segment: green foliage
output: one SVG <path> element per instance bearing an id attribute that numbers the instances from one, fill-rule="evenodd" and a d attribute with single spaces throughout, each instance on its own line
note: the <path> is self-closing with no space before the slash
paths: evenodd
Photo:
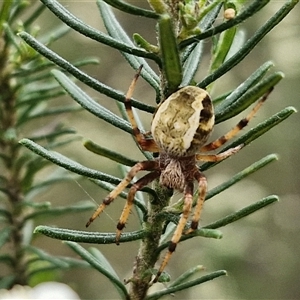
<path id="1" fill-rule="evenodd" d="M 294 0 L 286 1 L 276 13 L 245 42 L 240 37 L 240 24 L 268 5 L 269 0 L 254 0 L 248 4 L 243 1 L 201 1 L 197 4 L 193 1 L 148 1 L 152 9 L 143 9 L 120 0 L 96 0 L 107 34 L 103 33 L 80 20 L 55 0 L 41 0 L 42 4 L 31 7 L 29 3 L 17 1 L 3 1 L 0 13 L 1 48 L 0 53 L 0 123 L 1 194 L 0 221 L 0 246 L 3 250 L 0 260 L 7 268 L 7 274 L 0 277 L 0 288 L 10 288 L 16 284 L 26 285 L 38 281 L 36 276 L 47 273 L 54 276 L 58 270 L 82 267 L 93 268 L 104 275 L 114 286 L 122 299 L 157 299 L 226 275 L 226 271 L 220 270 L 203 275 L 203 266 L 195 266 L 173 281 L 168 274 L 162 274 L 159 282 L 164 282 L 166 288 L 155 292 L 148 292 L 151 275 L 156 273 L 155 265 L 161 252 L 168 247 L 169 236 L 173 231 L 182 210 L 183 199 L 169 206 L 170 195 L 156 183 L 153 188 L 147 187 L 141 190 L 149 195 L 149 205 L 138 193 L 134 201 L 141 226 L 137 231 L 125 232 L 121 235 L 120 242 L 131 242 L 137 240 L 141 241 L 133 278 L 128 280 L 129 288 L 122 282 L 108 260 L 95 248 L 85 249 L 77 243 L 107 244 L 115 242 L 115 234 L 73 230 L 40 225 L 33 231 L 55 239 L 63 240 L 82 260 L 52 256 L 32 245 L 33 237 L 32 222 L 42 216 L 53 217 L 91 210 L 94 206 L 87 202 L 53 208 L 49 202 L 38 202 L 37 197 L 50 190 L 53 185 L 73 179 L 66 170 L 89 179 L 105 190 L 112 190 L 122 179 L 97 170 L 89 168 L 57 152 L 57 148 L 70 143 L 78 137 L 66 138 L 75 131 L 58 123 L 53 127 L 36 130 L 36 125 L 39 119 L 82 110 L 90 113 L 127 134 L 132 134 L 132 129 L 124 113 L 124 94 L 88 75 L 80 69 L 83 65 L 98 63 L 93 59 L 85 58 L 76 62 L 69 62 L 50 49 L 49 45 L 62 38 L 72 29 L 87 37 L 118 50 L 134 70 L 143 65 L 141 76 L 154 90 L 157 102 L 162 101 L 181 86 L 194 85 L 210 90 L 217 84 L 217 80 L 245 58 L 261 40 L 269 32 L 291 11 L 298 2 Z M 274 63 L 266 62 L 235 89 L 214 99 L 217 124 L 236 116 L 263 96 L 283 78 L 282 71 L 267 75 Z M 253 213 L 277 201 L 279 197 L 271 195 L 202 227 L 194 232 L 181 237 L 181 242 L 198 236 L 219 239 L 223 235 L 218 229 Z M 119 23 L 110 6 L 130 15 L 137 15 L 157 22 L 157 35 L 158 45 L 153 45 L 138 33 L 131 39 Z M 228 144 L 221 152 L 241 144 L 246 146 L 295 112 L 294 107 L 286 107 Z M 249 166 L 207 193 L 206 201 L 277 159 L 277 155 L 271 154 Z M 89 140 L 84 143 L 86 149 L 125 166 L 133 166 L 135 161 L 114 150 L 107 149 Z M 64 25 L 45 36 L 39 36 L 39 30 L 33 25 L 45 9 L 51 11 Z M 101 106 L 77 85 L 77 81 L 117 101 L 122 117 Z M 196 74 L 202 62 L 204 44 L 208 39 L 212 40 L 211 61 L 205 78 L 200 82 L 196 82 Z M 155 100 L 151 106 L 133 98 L 132 106 L 151 115 L 155 110 Z M 236 17 L 215 24 L 223 9 L 228 7 L 234 8 Z M 57 105 L 53 100 L 66 93 L 76 101 L 76 105 Z M 64 169 L 41 179 L 38 174 L 52 163 Z M 205 163 L 199 168 L 203 171 L 213 167 L 218 163 Z M 154 159 L 150 153 L 142 152 L 147 159 Z M 157 66 L 159 74 L 153 69 L 152 64 Z M 11 252 L 6 250 L 6 245 L 10 245 Z M 126 198 L 127 194 L 123 192 L 120 196 Z M 236 45 L 240 45 L 240 50 L 236 50 Z"/>
<path id="2" fill-rule="evenodd" d="M 66 176 L 66 172 L 62 170 L 41 178 L 40 173 L 45 167 L 50 166 L 48 162 L 22 148 L 18 141 L 25 135 L 34 141 L 43 143 L 47 148 L 56 149 L 77 139 L 74 130 L 66 127 L 59 122 L 55 122 L 53 126 L 40 127 L 38 122 L 45 117 L 56 117 L 60 115 L 83 109 L 76 105 L 69 106 L 55 104 L 56 98 L 66 93 L 55 80 L 49 71 L 53 68 L 54 64 L 40 55 L 17 36 L 20 31 L 25 31 L 34 36 L 39 35 L 39 29 L 33 24 L 45 9 L 44 5 L 32 6 L 29 2 L 21 1 L 4 1 L 0 11 L 1 50 L 0 51 L 0 92 L 0 143 L 1 173 L 0 188 L 1 192 L 0 223 L 1 270 L 0 281 L 1 288 L 10 288 L 16 284 L 27 285 L 37 281 L 33 278 L 41 277 L 46 271 L 48 280 L 54 278 L 50 273 L 54 274 L 57 270 L 88 265 L 81 261 L 51 257 L 41 250 L 31 246 L 33 239 L 33 221 L 41 216 L 54 217 L 62 214 L 77 213 L 92 209 L 91 203 L 85 202 L 79 203 L 69 207 L 52 207 L 50 202 L 37 202 L 40 196 L 56 184 L 74 179 L 74 176 Z M 42 37 L 43 42 L 48 45 L 65 36 L 69 29 L 64 25 L 63 27 L 55 29 Z M 94 59 L 85 58 L 81 61 L 73 62 L 75 67 L 98 62 Z"/>

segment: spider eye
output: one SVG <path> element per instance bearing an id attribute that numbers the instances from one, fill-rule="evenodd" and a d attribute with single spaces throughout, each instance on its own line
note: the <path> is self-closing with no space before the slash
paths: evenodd
<path id="1" fill-rule="evenodd" d="M 199 149 L 207 140 L 212 130 L 214 123 L 214 112 L 210 96 L 208 94 L 205 90 L 194 86 L 187 86 L 174 93 L 163 102 L 159 107 L 152 121 L 151 130 L 153 138 L 160 149 L 174 156 L 189 156 L 195 154 Z"/>

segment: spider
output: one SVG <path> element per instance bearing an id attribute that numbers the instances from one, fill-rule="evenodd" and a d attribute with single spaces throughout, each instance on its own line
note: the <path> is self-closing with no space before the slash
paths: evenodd
<path id="1" fill-rule="evenodd" d="M 124 228 L 133 204 L 136 192 L 158 178 L 161 185 L 181 192 L 184 196 L 183 211 L 168 248 L 167 252 L 153 281 L 155 283 L 165 268 L 182 235 L 192 209 L 194 181 L 198 182 L 198 198 L 191 221 L 190 229 L 184 233 L 189 233 L 197 229 L 207 190 L 207 181 L 205 175 L 197 168 L 197 161 L 218 162 L 238 152 L 244 145 L 240 145 L 218 154 L 201 154 L 218 148 L 237 134 L 240 130 L 246 126 L 267 98 L 269 91 L 259 100 L 250 113 L 226 134 L 205 146 L 214 126 L 214 110 L 210 96 L 205 90 L 195 86 L 186 86 L 173 93 L 159 105 L 153 117 L 151 128 L 152 140 L 140 131 L 133 114 L 131 103 L 131 99 L 136 83 L 141 71 L 141 66 L 130 85 L 125 98 L 125 105 L 128 117 L 132 127 L 134 137 L 141 149 L 160 154 L 155 160 L 139 162 L 133 166 L 127 175 L 103 201 L 86 224 L 87 228 L 119 194 L 127 187 L 138 172 L 142 171 L 151 171 L 133 184 L 129 190 L 126 203 L 117 225 L 116 241 L 118 245 L 121 233 Z"/>

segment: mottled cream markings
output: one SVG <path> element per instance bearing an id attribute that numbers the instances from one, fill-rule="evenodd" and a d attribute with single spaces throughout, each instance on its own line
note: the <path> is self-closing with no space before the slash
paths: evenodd
<path id="1" fill-rule="evenodd" d="M 183 140 L 183 146 L 185 150 L 189 149 L 199 126 L 199 118 L 201 111 L 203 108 L 202 100 L 206 97 L 207 93 L 203 90 L 199 88 L 193 87 L 186 87 L 191 91 L 192 89 L 193 93 L 196 88 L 198 92 L 200 93 L 195 96 L 195 100 L 192 102 L 191 107 L 194 111 L 194 112 L 190 118 L 188 119 L 189 127 L 186 131 L 182 138 Z"/>
<path id="2" fill-rule="evenodd" d="M 198 140 L 195 135 L 201 129 L 201 138 L 205 141 L 207 140 L 203 138 L 203 133 L 208 136 L 212 129 L 214 122 L 213 111 L 212 113 L 212 117 L 208 120 L 200 122 L 200 117 L 202 109 L 208 109 L 203 106 L 203 100 L 209 98 L 208 93 L 203 89 L 193 86 L 187 86 L 177 91 L 164 101 L 158 108 L 151 125 L 151 130 L 153 138 L 160 149 L 174 156 L 182 156 L 194 154 L 196 149 L 193 144 L 197 144 L 197 149 L 199 149 L 199 143 L 203 142 Z M 213 110 L 212 105 L 209 109 Z"/>

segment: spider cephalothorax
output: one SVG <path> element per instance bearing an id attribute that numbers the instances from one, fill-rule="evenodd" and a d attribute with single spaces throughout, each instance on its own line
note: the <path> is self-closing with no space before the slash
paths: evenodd
<path id="1" fill-rule="evenodd" d="M 197 229 L 207 189 L 207 183 L 206 178 L 196 165 L 197 161 L 209 161 L 216 162 L 227 158 L 241 149 L 243 145 L 238 146 L 218 154 L 202 154 L 205 152 L 219 148 L 227 141 L 236 135 L 242 128 L 246 126 L 268 96 L 268 92 L 262 97 L 246 118 L 242 119 L 238 124 L 225 135 L 211 143 L 204 145 L 209 137 L 214 125 L 214 111 L 210 96 L 205 90 L 194 86 L 186 86 L 171 95 L 159 105 L 153 118 L 151 128 L 152 139 L 147 138 L 138 128 L 132 110 L 130 100 L 138 77 L 141 70 L 140 68 L 130 86 L 126 95 L 125 104 L 129 120 L 132 126 L 135 139 L 143 150 L 160 153 L 156 160 L 139 162 L 131 168 L 127 175 L 120 183 L 103 201 L 85 226 L 87 226 L 126 188 L 137 173 L 142 170 L 150 172 L 132 185 L 129 191 L 126 203 L 117 226 L 116 243 L 119 243 L 120 236 L 131 210 L 136 192 L 159 177 L 160 184 L 168 188 L 177 190 L 183 193 L 184 197 L 183 211 L 170 243 L 167 253 L 153 281 L 155 283 L 167 264 L 182 235 L 192 209 L 194 181 L 198 182 L 198 200 L 191 219 L 190 232 Z"/>
<path id="2" fill-rule="evenodd" d="M 158 158 L 159 162 L 160 174 L 159 180 L 160 184 L 171 189 L 174 189 L 183 192 L 187 181 L 194 181 L 194 173 L 198 171 L 196 164 L 195 155 L 191 156 L 183 157 L 172 157 L 167 154 L 168 153 L 162 152 Z"/>

